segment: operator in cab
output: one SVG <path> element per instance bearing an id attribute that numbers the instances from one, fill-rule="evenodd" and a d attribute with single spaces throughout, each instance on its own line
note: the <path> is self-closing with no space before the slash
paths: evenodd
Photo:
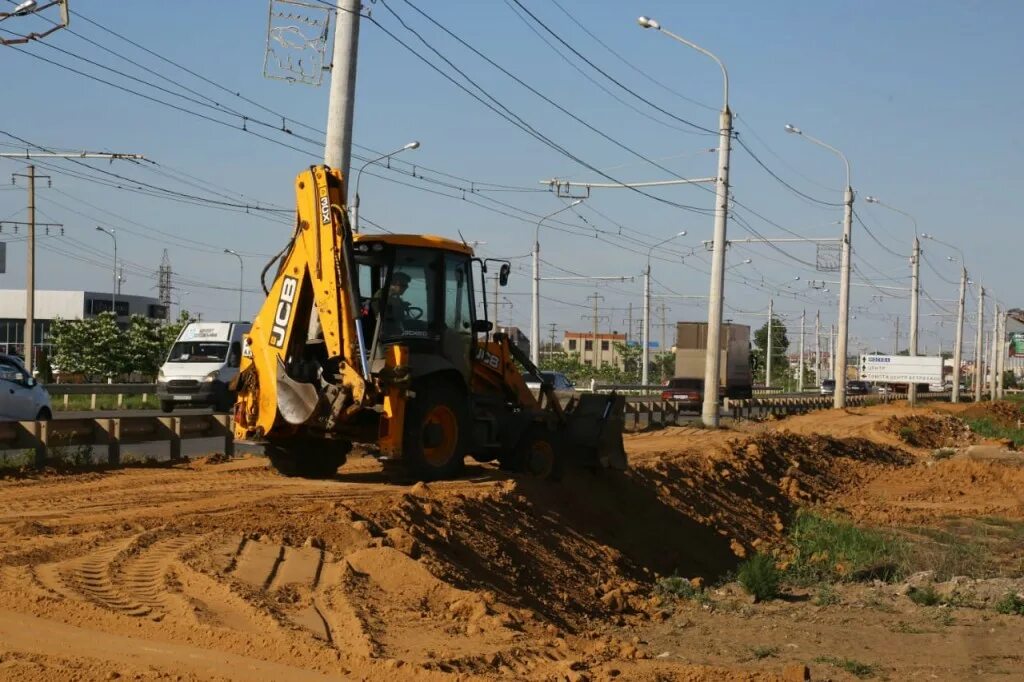
<path id="1" fill-rule="evenodd" d="M 402 296 L 408 288 L 411 280 L 410 276 L 404 272 L 394 272 L 391 278 L 391 283 L 385 298 L 385 293 L 383 289 L 378 290 L 374 296 L 373 307 L 377 315 L 382 315 L 381 330 L 384 338 L 403 335 L 405 312 L 408 305 Z"/>

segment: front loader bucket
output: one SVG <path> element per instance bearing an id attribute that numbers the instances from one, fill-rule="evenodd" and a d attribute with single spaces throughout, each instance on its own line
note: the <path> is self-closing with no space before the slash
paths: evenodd
<path id="1" fill-rule="evenodd" d="M 576 456 L 576 460 L 582 465 L 623 470 L 628 466 L 623 440 L 625 400 L 623 396 L 613 393 L 608 395 L 596 394 L 582 394 L 571 409 L 566 412 L 565 441 Z"/>

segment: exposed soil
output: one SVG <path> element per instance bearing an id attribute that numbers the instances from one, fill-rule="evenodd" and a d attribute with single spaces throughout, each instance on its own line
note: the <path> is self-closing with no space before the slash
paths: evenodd
<path id="1" fill-rule="evenodd" d="M 460 481 L 412 485 L 400 469 L 383 468 L 373 457 L 354 458 L 330 481 L 281 478 L 260 458 L 210 458 L 177 466 L 19 475 L 0 481 L 0 679 L 370 679 L 767 680 L 801 679 L 806 664 L 815 679 L 854 679 L 841 661 L 858 660 L 889 679 L 986 679 L 1020 667 L 1024 619 L 994 613 L 989 602 L 1004 590 L 1023 589 L 1018 522 L 1024 520 L 1024 457 L 999 450 L 971 450 L 949 415 L 969 408 L 948 405 L 936 412 L 899 405 L 826 412 L 715 431 L 680 426 L 626 437 L 633 468 L 621 475 L 570 472 L 559 485 L 510 476 L 489 466 L 474 465 Z M 845 511 L 856 519 L 912 532 L 949 527 L 950 518 L 986 525 L 995 569 L 971 587 L 980 596 L 969 606 L 920 608 L 895 585 L 840 586 L 837 604 L 816 606 L 811 592 L 792 592 L 784 599 L 755 605 L 727 578 L 743 558 L 781 544 L 794 513 L 803 506 Z M 654 589 L 659 577 L 674 574 L 714 586 L 705 602 L 665 600 Z M 905 444 L 891 425 L 908 420 L 932 439 L 920 447 Z M 956 455 L 936 460 L 932 449 L 958 447 Z"/>

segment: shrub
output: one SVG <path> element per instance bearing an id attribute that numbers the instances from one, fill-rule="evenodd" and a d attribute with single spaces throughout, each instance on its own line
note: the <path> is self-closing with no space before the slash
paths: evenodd
<path id="1" fill-rule="evenodd" d="M 874 666 L 857 661 L 853 659 L 840 659 L 836 657 L 817 657 L 815 661 L 829 664 L 842 669 L 859 678 L 869 678 L 874 676 L 876 671 Z"/>
<path id="2" fill-rule="evenodd" d="M 1012 592 L 1008 592 L 995 606 L 997 612 L 1008 615 L 1017 615 L 1024 616 L 1024 598 L 1019 594 Z"/>
<path id="3" fill-rule="evenodd" d="M 669 596 L 682 599 L 691 599 L 697 594 L 697 590 L 690 581 L 685 578 L 674 575 L 673 576 L 661 578 L 657 581 L 655 588 L 655 593 L 661 596 Z"/>
<path id="4" fill-rule="evenodd" d="M 738 571 L 737 579 L 741 586 L 758 601 L 763 601 L 775 598 L 779 593 L 781 575 L 775 564 L 774 560 L 771 556 L 763 554 L 757 554 L 741 564 Z"/>
<path id="5" fill-rule="evenodd" d="M 814 603 L 819 606 L 824 606 L 835 605 L 841 603 L 841 598 L 835 590 L 833 586 L 829 584 L 822 584 L 818 589 L 814 599 Z"/>
<path id="6" fill-rule="evenodd" d="M 929 585 L 922 588 L 912 587 L 908 590 L 907 595 L 910 600 L 914 603 L 921 606 L 933 606 L 938 604 L 942 601 L 940 596 L 933 586 Z"/>

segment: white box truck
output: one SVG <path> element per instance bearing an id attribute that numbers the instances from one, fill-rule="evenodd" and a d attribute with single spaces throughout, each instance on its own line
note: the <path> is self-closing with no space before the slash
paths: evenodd
<path id="1" fill-rule="evenodd" d="M 169 412 L 178 406 L 212 406 L 215 410 L 224 411 L 230 410 L 236 397 L 227 387 L 238 373 L 242 352 L 243 337 L 250 331 L 251 322 L 192 322 L 185 326 L 172 346 L 167 359 L 159 371 L 157 385 L 157 395 L 162 411 Z"/>
<path id="2" fill-rule="evenodd" d="M 750 361 L 750 326 L 727 323 L 722 325 L 720 348 L 720 395 L 734 399 L 750 398 L 752 394 L 752 375 Z M 692 387 L 698 389 L 702 398 L 706 364 L 707 322 L 678 322 L 675 352 L 675 370 L 673 381 L 685 379 L 692 383 Z"/>

